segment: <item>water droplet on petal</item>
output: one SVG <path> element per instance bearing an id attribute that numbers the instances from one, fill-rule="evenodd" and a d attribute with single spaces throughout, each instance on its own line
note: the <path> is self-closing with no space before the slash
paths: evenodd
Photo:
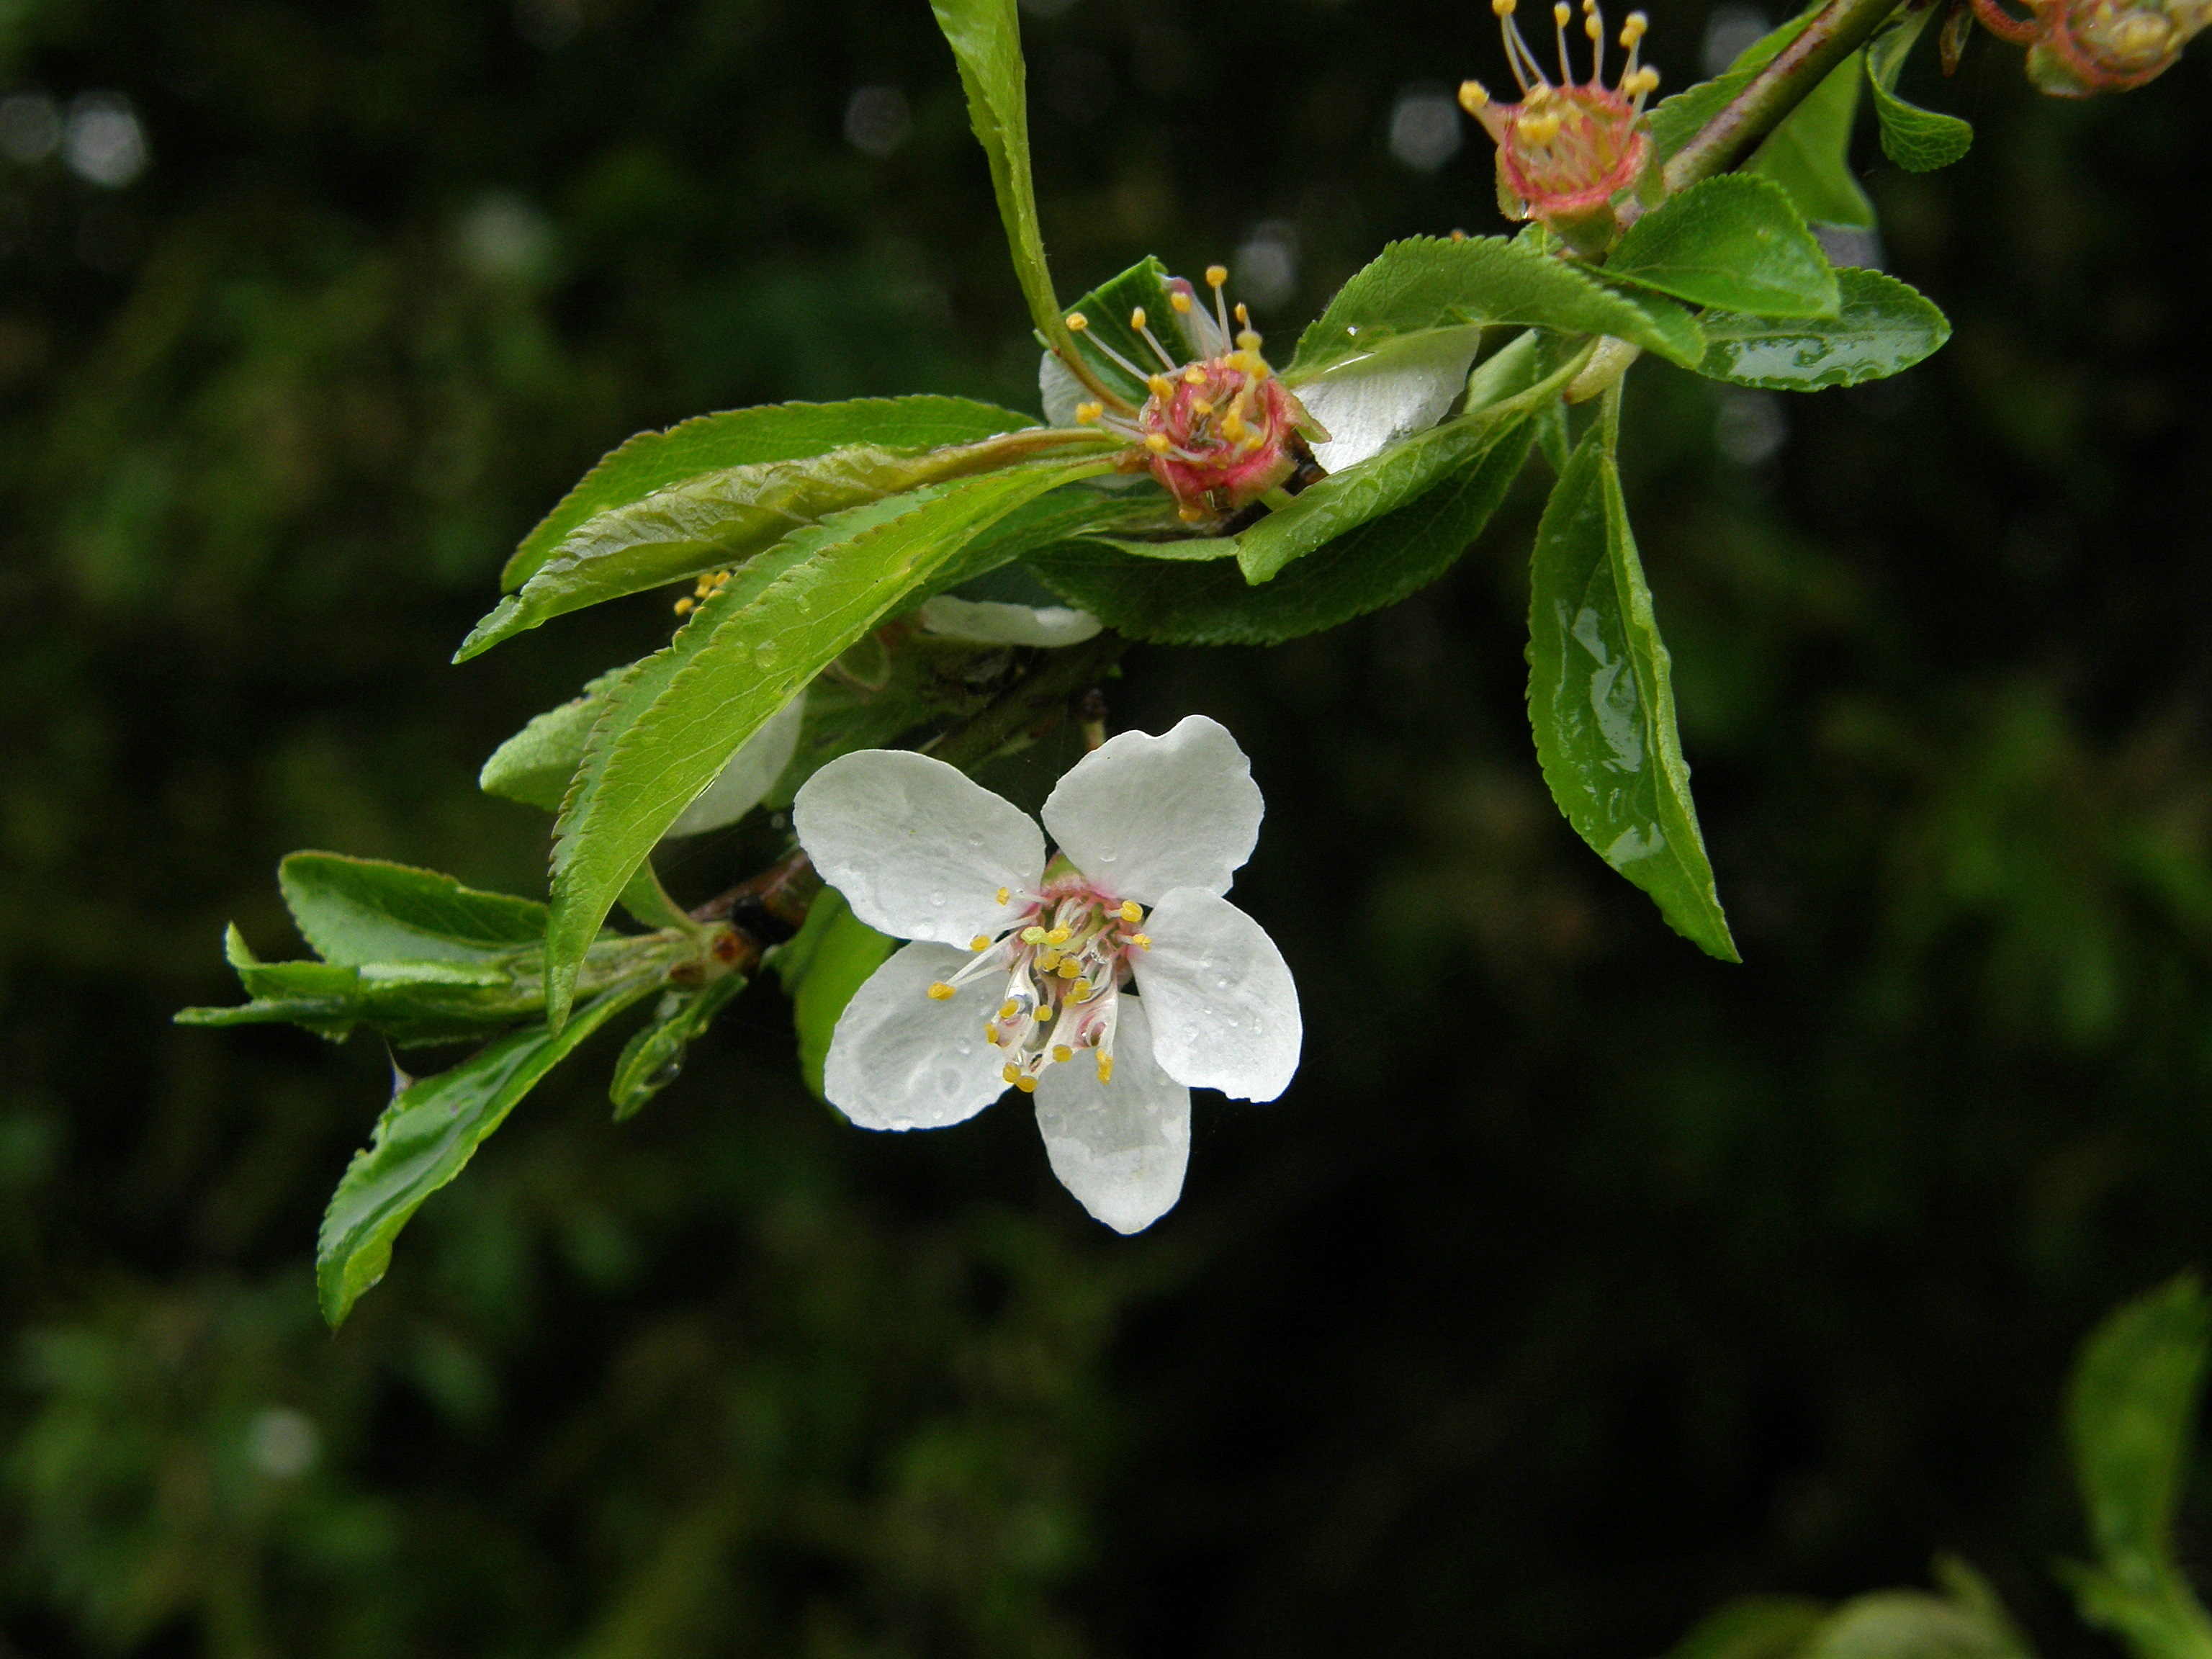
<path id="1" fill-rule="evenodd" d="M 933 907 L 942 908 L 946 902 L 946 896 L 941 890 L 932 893 L 930 896 L 930 902 Z"/>

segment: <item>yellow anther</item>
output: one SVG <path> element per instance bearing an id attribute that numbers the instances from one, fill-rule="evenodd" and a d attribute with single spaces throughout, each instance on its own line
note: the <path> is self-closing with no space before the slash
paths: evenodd
<path id="1" fill-rule="evenodd" d="M 990 936 L 979 933 L 972 938 L 969 949 L 974 951 L 980 952 L 988 949 L 992 942 Z"/>
<path id="2" fill-rule="evenodd" d="M 1075 418 L 1079 424 L 1091 424 L 1100 419 L 1103 412 L 1103 405 L 1102 402 L 1092 401 L 1079 404 L 1075 411 Z"/>
<path id="3" fill-rule="evenodd" d="M 1068 1063 L 1073 1057 L 1073 1050 L 1066 1045 L 1057 1045 L 1051 1049 L 1052 1059 L 1057 1063 Z"/>
<path id="4" fill-rule="evenodd" d="M 1002 1079 L 1007 1085 L 1018 1085 L 1021 1076 L 1019 1069 L 1015 1064 L 1010 1061 L 1002 1069 Z"/>
<path id="5" fill-rule="evenodd" d="M 1239 302 L 1232 307 L 1232 313 L 1241 328 L 1249 328 L 1249 309 L 1244 303 Z"/>
<path id="6" fill-rule="evenodd" d="M 1134 900 L 1125 900 L 1119 908 L 1119 914 L 1123 921 L 1134 922 L 1141 920 L 1143 913 L 1140 906 Z"/>
<path id="7" fill-rule="evenodd" d="M 1043 942 L 1047 936 L 1044 929 L 1039 926 L 1032 925 L 1021 931 L 1020 938 L 1024 944 L 1034 945 Z"/>
<path id="8" fill-rule="evenodd" d="M 1049 948 L 1039 954 L 1036 959 L 1036 965 L 1040 970 L 1050 972 L 1060 967 L 1061 961 L 1060 953 Z"/>
<path id="9" fill-rule="evenodd" d="M 1237 337 L 1237 342 L 1240 349 L 1246 353 L 1257 354 L 1261 344 L 1261 336 L 1248 327 L 1242 330 Z"/>
<path id="10" fill-rule="evenodd" d="M 1479 81 L 1470 79 L 1462 82 L 1459 89 L 1458 100 L 1462 109 L 1472 116 L 1488 106 L 1492 99 L 1487 90 Z"/>
<path id="11" fill-rule="evenodd" d="M 1133 331 L 1141 331 L 1146 326 L 1148 320 L 1147 313 L 1144 307 L 1139 307 L 1133 309 L 1129 321 L 1129 327 Z"/>
<path id="12" fill-rule="evenodd" d="M 1573 14 L 1573 9 L 1567 0 L 1557 0 L 1553 9 L 1555 23 L 1562 27 L 1569 21 Z"/>
<path id="13" fill-rule="evenodd" d="M 1449 234 L 1449 239 L 1455 242 L 1465 242 L 1468 239 L 1468 234 L 1463 229 L 1455 228 Z"/>
<path id="14" fill-rule="evenodd" d="M 1073 930 L 1064 925 L 1052 928 L 1047 934 L 1048 940 L 1054 945 L 1065 945 L 1073 935 Z"/>
<path id="15" fill-rule="evenodd" d="M 1002 1039 L 998 1031 L 994 1024 L 987 1023 L 985 1029 L 986 1042 L 994 1047 L 1002 1046 Z"/>
<path id="16" fill-rule="evenodd" d="M 1204 384 L 1206 378 L 1205 371 L 1198 365 L 1191 365 L 1183 371 L 1182 378 L 1186 384 L 1195 386 Z"/>
<path id="17" fill-rule="evenodd" d="M 1097 1077 L 1102 1084 L 1110 1083 L 1114 1067 L 1114 1060 L 1110 1053 L 1100 1052 L 1097 1062 Z"/>
<path id="18" fill-rule="evenodd" d="M 1225 265 L 1215 264 L 1208 267 L 1206 272 L 1206 279 L 1210 287 L 1221 289 L 1228 279 L 1229 273 Z"/>
<path id="19" fill-rule="evenodd" d="M 1647 33 L 1649 26 L 1648 15 L 1639 10 L 1629 14 L 1624 23 L 1620 39 L 1623 46 L 1632 46 Z"/>
<path id="20" fill-rule="evenodd" d="M 1147 378 L 1147 386 L 1154 396 L 1163 398 L 1170 398 L 1173 393 L 1173 383 L 1165 374 L 1155 374 Z"/>
<path id="21" fill-rule="evenodd" d="M 1512 16 L 1516 9 L 1515 0 L 1492 0 L 1493 14 L 1501 18 Z"/>
<path id="22" fill-rule="evenodd" d="M 1538 147 L 1547 146 L 1558 136 L 1562 125 L 1560 117 L 1554 113 L 1544 112 L 1533 115 L 1523 115 L 1515 125 L 1515 135 L 1528 144 Z"/>
<path id="23" fill-rule="evenodd" d="M 1194 503 L 1186 502 L 1178 507 L 1177 516 L 1182 522 L 1194 524 L 1204 520 L 1208 515 L 1205 508 Z"/>
<path id="24" fill-rule="evenodd" d="M 956 995 L 956 988 L 951 984 L 942 981 L 936 981 L 928 988 L 927 994 L 932 1000 L 950 1000 Z"/>
<path id="25" fill-rule="evenodd" d="M 1026 1094 L 1034 1094 L 1037 1087 L 1036 1079 L 1025 1074 L 1018 1074 L 1012 1080 L 1017 1088 Z"/>
<path id="26" fill-rule="evenodd" d="M 1547 102 L 1553 95 L 1553 88 L 1547 83 L 1540 83 L 1528 89 L 1523 100 L 1523 107 L 1533 110 Z"/>
<path id="27" fill-rule="evenodd" d="M 1139 933 L 1130 936 L 1129 943 L 1135 947 L 1148 951 L 1152 948 L 1152 942 L 1148 935 Z"/>
<path id="28" fill-rule="evenodd" d="M 1145 441 L 1146 447 L 1153 453 L 1164 454 L 1171 448 L 1171 441 L 1164 434 L 1156 433 L 1148 435 Z"/>
<path id="29" fill-rule="evenodd" d="M 1019 1012 L 1019 1005 L 1016 1000 L 1010 999 L 1002 1006 L 998 1017 L 1002 1020 L 1007 1020 L 1014 1018 Z"/>
<path id="30" fill-rule="evenodd" d="M 1601 39 L 1603 32 L 1601 21 L 1595 15 L 1585 18 L 1584 31 L 1587 38 L 1593 42 L 1597 42 Z"/>
<path id="31" fill-rule="evenodd" d="M 726 583 L 730 579 L 732 573 L 726 569 L 716 573 L 713 578 L 714 585 L 718 588 Z"/>
<path id="32" fill-rule="evenodd" d="M 1011 896 L 1011 889 L 1003 886 L 996 891 L 996 902 L 1002 907 L 1009 902 Z"/>
<path id="33" fill-rule="evenodd" d="M 1060 961 L 1056 968 L 1059 976 L 1065 980 L 1073 980 L 1081 973 L 1081 964 L 1079 959 L 1070 957 Z"/>
<path id="34" fill-rule="evenodd" d="M 690 597 L 679 598 L 674 604 L 674 613 L 680 617 L 687 615 L 694 609 L 696 601 Z"/>
<path id="35" fill-rule="evenodd" d="M 1176 289 L 1170 293 L 1170 306 L 1179 314 L 1189 314 L 1193 308 L 1193 300 L 1189 294 L 1181 289 Z"/>
<path id="36" fill-rule="evenodd" d="M 1193 412 L 1201 416 L 1209 416 L 1214 412 L 1216 405 L 1209 400 L 1204 398 L 1194 398 L 1191 404 Z"/>
<path id="37" fill-rule="evenodd" d="M 1233 441 L 1243 435 L 1247 426 L 1237 410 L 1232 408 L 1224 415 L 1219 423 L 1221 430 L 1224 436 Z"/>

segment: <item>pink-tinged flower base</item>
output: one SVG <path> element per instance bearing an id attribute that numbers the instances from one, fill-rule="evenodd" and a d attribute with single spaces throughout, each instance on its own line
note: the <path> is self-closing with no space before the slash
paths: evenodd
<path id="1" fill-rule="evenodd" d="M 2077 0 L 2030 5 L 2030 18 L 2015 17 L 1995 0 L 1973 0 L 1977 19 L 2000 37 L 2027 47 L 2027 71 L 2038 89 L 2057 96 L 2081 97 L 2141 87 L 2173 65 L 2189 40 L 2212 21 L 2212 0 L 2148 0 L 2144 3 L 2124 3 L 2123 0 Z"/>
<path id="2" fill-rule="evenodd" d="M 1275 379 L 1256 353 L 1240 351 L 1188 366 L 1171 377 L 1164 397 L 1157 389 L 1137 416 L 1146 445 L 1140 462 L 1177 501 L 1218 517 L 1249 505 L 1288 480 L 1308 454 L 1299 428 L 1310 422 L 1298 399 Z"/>

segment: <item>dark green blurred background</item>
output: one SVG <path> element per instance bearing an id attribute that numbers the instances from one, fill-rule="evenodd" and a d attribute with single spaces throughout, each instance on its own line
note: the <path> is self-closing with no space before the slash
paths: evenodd
<path id="1" fill-rule="evenodd" d="M 461 671 L 445 665 L 514 542 L 601 451 L 636 428 L 750 401 L 933 389 L 1032 403 L 1033 355 L 947 55 L 916 0 L 8 0 L 0 19 L 0 1653 L 175 1656 L 1413 1656 L 1644 1659 L 1724 1595 L 1913 1581 L 1939 1545 L 1984 1565 L 2055 1653 L 2087 1650 L 2044 1573 L 2079 1537 L 2056 1426 L 2070 1347 L 2111 1303 L 2212 1252 L 2212 767 L 2207 766 L 2212 82 L 2202 54 L 2145 91 L 2082 106 L 2033 98 L 2012 50 L 1983 39 L 1948 87 L 1916 64 L 1917 94 L 1978 124 L 1966 164 L 1918 179 L 1868 158 L 1887 264 L 1950 310 L 1956 339 L 1902 381 L 1786 403 L 1638 369 L 1630 490 L 1671 644 L 1707 834 L 1747 965 L 1705 961 L 1576 841 L 1546 802 L 1522 714 L 1522 558 L 1540 476 L 1451 579 L 1389 614 L 1272 653 L 1138 652 L 1114 696 L 1120 724 L 1213 712 L 1247 744 L 1272 811 L 1239 897 L 1283 940 L 1304 988 L 1310 1048 L 1291 1095 L 1264 1109 L 1202 1099 L 1182 1206 L 1136 1242 L 1107 1235 L 1058 1189 L 1017 1106 L 927 1138 L 862 1135 L 805 1096 L 775 989 L 758 987 L 639 1121 L 609 1123 L 601 1052 L 541 1091 L 402 1241 L 391 1279 L 334 1339 L 317 1322 L 308 1265 L 319 1208 L 383 1100 L 388 1059 L 374 1042 L 173 1030 L 176 1006 L 232 1000 L 220 928 L 289 954 L 272 866 L 298 846 L 393 857 L 539 893 L 545 822 L 472 788 L 480 759 L 526 718 L 665 633 L 662 599 L 571 617 Z M 1056 0 L 1028 17 L 1044 217 L 1065 294 L 1154 249 L 1183 270 L 1225 256 L 1279 340 L 1389 236 L 1496 226 L 1486 149 L 1437 101 L 1462 75 L 1502 70 L 1486 8 L 1457 0 Z M 1709 46 L 1704 10 L 1658 4 L 1655 58 L 1680 86 Z M 711 839 L 666 872 L 694 900 L 742 872 Z"/>

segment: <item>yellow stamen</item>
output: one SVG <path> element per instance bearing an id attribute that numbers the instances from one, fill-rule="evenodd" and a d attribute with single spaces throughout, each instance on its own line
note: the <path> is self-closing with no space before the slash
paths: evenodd
<path id="1" fill-rule="evenodd" d="M 1119 915 L 1124 921 L 1134 922 L 1142 920 L 1142 908 L 1134 900 L 1125 900 L 1119 908 Z"/>
<path id="2" fill-rule="evenodd" d="M 1209 516 L 1205 509 L 1194 503 L 1185 503 L 1177 507 L 1178 519 L 1186 523 L 1196 524 Z"/>
<path id="3" fill-rule="evenodd" d="M 1130 936 L 1129 943 L 1138 948 L 1148 951 L 1152 948 L 1152 942 L 1148 935 L 1139 933 Z"/>
<path id="4" fill-rule="evenodd" d="M 1155 374 L 1148 378 L 1147 386 L 1154 395 L 1164 399 L 1173 395 L 1173 383 L 1165 374 Z"/>
<path id="5" fill-rule="evenodd" d="M 1245 423 L 1236 409 L 1232 408 L 1223 416 L 1219 427 L 1224 436 L 1233 441 L 1243 435 L 1246 429 Z"/>
<path id="6" fill-rule="evenodd" d="M 1232 313 L 1241 328 L 1249 328 L 1249 315 L 1248 308 L 1243 302 L 1239 302 L 1232 308 Z M 1240 335 L 1239 344 L 1243 343 Z"/>
<path id="7" fill-rule="evenodd" d="M 996 893 L 996 902 L 999 905 L 1003 906 L 1008 903 L 1011 896 L 1011 889 L 1002 886 Z"/>
<path id="8" fill-rule="evenodd" d="M 1462 107 L 1470 115 L 1474 115 L 1489 105 L 1492 96 L 1479 81 L 1471 79 L 1462 82 L 1459 89 L 1458 100 Z"/>
<path id="9" fill-rule="evenodd" d="M 1195 398 L 1192 400 L 1191 408 L 1194 413 L 1201 416 L 1213 414 L 1215 408 L 1215 404 L 1207 399 Z"/>
<path id="10" fill-rule="evenodd" d="M 1103 405 L 1102 402 L 1092 401 L 1079 404 L 1075 411 L 1075 418 L 1078 423 L 1086 425 L 1096 422 L 1103 414 Z"/>
<path id="11" fill-rule="evenodd" d="M 970 946 L 971 951 L 980 952 L 988 949 L 993 942 L 988 935 L 979 934 L 971 939 Z"/>
<path id="12" fill-rule="evenodd" d="M 986 1042 L 995 1047 L 1002 1045 L 1002 1040 L 994 1024 L 987 1023 L 985 1029 Z"/>
<path id="13" fill-rule="evenodd" d="M 1256 332 L 1247 327 L 1241 331 L 1237 338 L 1237 343 L 1242 351 L 1250 354 L 1257 354 L 1261 345 L 1261 337 Z M 1239 322 L 1247 320 L 1240 316 Z"/>
<path id="14" fill-rule="evenodd" d="M 1069 313 L 1066 319 L 1066 326 L 1073 332 L 1083 333 L 1089 326 L 1089 320 L 1085 315 L 1079 312 Z"/>
<path id="15" fill-rule="evenodd" d="M 1110 1083 L 1114 1067 L 1114 1060 L 1110 1054 L 1101 1052 L 1098 1055 L 1097 1062 L 1097 1077 L 1102 1084 Z"/>
<path id="16" fill-rule="evenodd" d="M 1210 287 L 1221 289 L 1228 279 L 1229 272 L 1225 266 L 1216 264 L 1208 267 L 1206 273 L 1206 279 Z"/>
<path id="17" fill-rule="evenodd" d="M 1065 1045 L 1057 1045 L 1051 1051 L 1053 1060 L 1058 1063 L 1066 1063 L 1072 1060 L 1073 1054 L 1073 1049 Z"/>
<path id="18" fill-rule="evenodd" d="M 1194 386 L 1202 385 L 1206 378 L 1205 371 L 1195 364 L 1185 368 L 1182 377 L 1186 383 Z"/>
<path id="19" fill-rule="evenodd" d="M 950 1000 L 956 995 L 956 988 L 951 984 L 942 981 L 936 981 L 928 988 L 927 994 L 932 1000 Z"/>
<path id="20" fill-rule="evenodd" d="M 1020 1080 L 1019 1068 L 1012 1062 L 1008 1062 L 1002 1069 L 1002 1079 L 1007 1085 L 1018 1085 Z"/>
<path id="21" fill-rule="evenodd" d="M 674 613 L 679 617 L 688 615 L 695 607 L 696 601 L 691 598 L 679 598 L 674 604 Z"/>
<path id="22" fill-rule="evenodd" d="M 1036 1079 L 1025 1074 L 1016 1075 L 1012 1081 L 1015 1086 L 1025 1094 L 1034 1094 L 1037 1087 Z"/>
<path id="23" fill-rule="evenodd" d="M 1166 453 L 1171 447 L 1171 441 L 1164 434 L 1156 433 L 1148 435 L 1145 441 L 1147 447 L 1155 453 Z"/>
<path id="24" fill-rule="evenodd" d="M 1054 970 L 1060 965 L 1061 958 L 1057 951 L 1048 949 L 1039 954 L 1036 959 L 1036 965 L 1041 970 L 1048 972 Z"/>
<path id="25" fill-rule="evenodd" d="M 1193 308 L 1193 301 L 1190 295 L 1178 289 L 1170 294 L 1170 307 L 1179 314 L 1189 314 Z"/>
<path id="26" fill-rule="evenodd" d="M 1000 1012 L 999 1018 L 1003 1020 L 1012 1019 L 1016 1017 L 1019 1011 L 1018 1001 L 1010 999 L 1004 1004 Z"/>
<path id="27" fill-rule="evenodd" d="M 1071 928 L 1060 925 L 1050 930 L 1047 936 L 1048 941 L 1054 945 L 1063 945 L 1073 936 Z"/>
<path id="28" fill-rule="evenodd" d="M 1133 331 L 1141 331 L 1147 325 L 1148 319 L 1147 313 L 1142 307 L 1133 308 L 1128 326 Z"/>
<path id="29" fill-rule="evenodd" d="M 1081 973 L 1081 963 L 1077 958 L 1070 957 L 1061 960 L 1057 966 L 1057 972 L 1063 980 L 1074 980 Z"/>
<path id="30" fill-rule="evenodd" d="M 1034 945 L 1043 942 L 1047 936 L 1045 930 L 1040 927 L 1033 925 L 1023 929 L 1020 937 L 1024 943 Z"/>

